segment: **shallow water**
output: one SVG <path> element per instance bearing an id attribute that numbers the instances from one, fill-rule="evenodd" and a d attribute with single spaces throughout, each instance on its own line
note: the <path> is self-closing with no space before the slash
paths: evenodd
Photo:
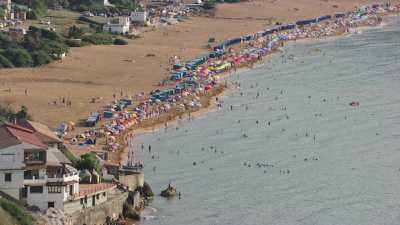
<path id="1" fill-rule="evenodd" d="M 157 194 L 171 182 L 182 194 L 182 199 L 166 200 L 158 196 L 150 205 L 158 210 L 154 219 L 143 221 L 144 225 L 172 224 L 176 225 L 279 224 L 302 224 L 353 225 L 399 224 L 400 218 L 400 89 L 400 21 L 397 17 L 388 26 L 333 40 L 304 44 L 292 44 L 286 47 L 284 53 L 275 55 L 272 59 L 253 70 L 232 76 L 227 80 L 241 82 L 241 88 L 231 88 L 223 98 L 225 103 L 222 109 L 202 115 L 191 122 L 181 121 L 177 130 L 174 126 L 135 138 L 138 153 L 145 162 L 145 177 Z M 353 101 L 360 101 L 360 107 L 353 107 L 348 104 Z M 152 146 L 152 153 L 147 152 L 149 142 Z M 139 150 L 143 142 L 146 150 Z M 257 162 L 268 166 L 258 167 Z"/>

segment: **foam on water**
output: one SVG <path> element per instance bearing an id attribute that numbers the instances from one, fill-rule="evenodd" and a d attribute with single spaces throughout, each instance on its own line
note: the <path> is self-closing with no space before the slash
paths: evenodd
<path id="1" fill-rule="evenodd" d="M 228 81 L 241 82 L 241 90 L 231 89 L 225 95 L 223 109 L 205 114 L 191 122 L 182 122 L 177 129 L 171 128 L 140 136 L 135 139 L 139 155 L 145 162 L 145 177 L 157 194 L 171 182 L 182 192 L 182 199 L 166 200 L 158 196 L 150 205 L 158 209 L 155 219 L 143 222 L 147 224 L 201 225 L 254 224 L 300 224 L 355 225 L 398 224 L 400 220 L 400 91 L 400 19 L 394 18 L 394 22 L 382 28 L 374 30 L 364 30 L 362 34 L 309 44 L 297 44 L 286 46 L 284 54 L 278 55 L 254 70 L 231 76 Z M 360 101 L 360 107 L 348 106 L 351 101 Z M 147 144 L 152 144 L 152 153 L 147 152 Z M 143 142 L 146 147 L 144 151 L 139 150 Z M 260 168 L 256 163 L 265 164 Z M 229 105 L 234 105 L 232 112 Z"/>

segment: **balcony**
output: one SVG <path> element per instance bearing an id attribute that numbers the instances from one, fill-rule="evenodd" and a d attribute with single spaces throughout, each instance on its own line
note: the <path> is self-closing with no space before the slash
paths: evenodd
<path id="1" fill-rule="evenodd" d="M 25 159 L 24 162 L 24 164 L 28 165 L 26 166 L 33 165 L 44 165 L 45 163 L 45 161 L 43 160 L 27 159 Z"/>
<path id="2" fill-rule="evenodd" d="M 66 182 L 75 181 L 79 182 L 79 177 L 78 173 L 74 172 L 76 173 L 59 174 L 55 174 L 49 175 L 47 177 L 47 181 L 51 183 L 60 182 Z"/>
<path id="3" fill-rule="evenodd" d="M 45 184 L 46 182 L 47 176 L 24 176 L 24 185 L 36 185 Z"/>

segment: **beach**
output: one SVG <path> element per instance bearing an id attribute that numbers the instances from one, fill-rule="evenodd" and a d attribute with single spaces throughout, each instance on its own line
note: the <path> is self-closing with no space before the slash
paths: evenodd
<path id="1" fill-rule="evenodd" d="M 192 17 L 177 25 L 160 28 L 144 34 L 144 38 L 130 41 L 129 46 L 93 46 L 81 48 L 73 48 L 65 60 L 61 62 L 56 62 L 39 68 L 3 70 L 0 71 L 0 103 L 9 104 L 17 109 L 22 105 L 27 106 L 34 119 L 55 128 L 62 122 L 72 121 L 78 123 L 87 117 L 89 112 L 101 110 L 104 105 L 113 100 L 113 95 L 128 94 L 132 95 L 141 92 L 148 92 L 158 88 L 157 84 L 168 75 L 167 69 L 169 68 L 168 59 L 172 56 L 177 55 L 183 60 L 188 60 L 208 51 L 206 47 L 208 38 L 215 37 L 218 42 L 231 37 L 258 31 L 277 22 L 289 22 L 299 19 L 305 19 L 326 14 L 351 10 L 357 6 L 377 1 L 356 0 L 352 1 L 336 0 L 329 1 L 303 0 L 294 2 L 287 0 L 279 1 L 254 1 L 236 4 L 226 4 L 218 5 L 215 17 Z M 51 103 L 55 100 L 59 102 L 64 98 L 71 101 L 71 107 L 55 106 Z M 92 98 L 98 98 L 103 100 L 91 103 Z M 149 54 L 155 54 L 151 57 L 145 57 Z"/>
<path id="2" fill-rule="evenodd" d="M 398 224 L 399 185 L 397 181 L 399 174 L 397 160 L 400 156 L 398 150 L 398 123 L 399 95 L 395 93 L 399 85 L 398 76 L 398 32 L 400 22 L 398 18 L 390 18 L 386 26 L 366 30 L 340 38 L 304 43 L 291 43 L 280 53 L 251 70 L 228 77 L 228 82 L 232 84 L 240 83 L 240 88 L 232 85 L 222 98 L 225 106 L 216 111 L 204 114 L 192 121 L 180 121 L 179 125 L 157 130 L 153 133 L 141 135 L 134 139 L 140 156 L 144 160 L 147 179 L 155 190 L 162 190 L 170 182 L 182 193 L 182 199 L 166 200 L 157 196 L 151 206 L 157 209 L 152 218 L 142 224 L 322 224 Z M 149 144 L 153 145 L 151 153 L 146 150 Z M 140 150 L 142 143 L 146 148 Z"/>

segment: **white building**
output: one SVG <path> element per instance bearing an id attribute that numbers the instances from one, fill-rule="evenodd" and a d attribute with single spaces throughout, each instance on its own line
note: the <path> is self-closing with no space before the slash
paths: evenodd
<path id="1" fill-rule="evenodd" d="M 11 10 L 11 0 L 0 0 L 0 6 L 4 7 L 7 12 L 9 13 Z"/>
<path id="2" fill-rule="evenodd" d="M 124 34 L 129 33 L 130 27 L 130 22 L 129 17 L 118 17 L 120 18 L 115 18 L 110 20 L 108 23 L 103 26 L 103 31 L 112 33 L 117 34 Z"/>
<path id="3" fill-rule="evenodd" d="M 139 23 L 144 24 L 147 20 L 147 12 L 145 11 L 141 12 L 132 12 L 130 15 L 130 21 L 134 23 Z"/>
<path id="4" fill-rule="evenodd" d="M 5 193 L 16 199 L 24 201 L 30 205 L 34 205 L 38 207 L 42 210 L 52 207 L 63 210 L 66 202 L 69 201 L 79 194 L 79 178 L 78 171 L 70 165 L 71 162 L 55 147 L 49 147 L 43 143 L 41 139 L 36 135 L 34 131 L 18 125 L 6 123 L 0 127 L 0 191 Z"/>

